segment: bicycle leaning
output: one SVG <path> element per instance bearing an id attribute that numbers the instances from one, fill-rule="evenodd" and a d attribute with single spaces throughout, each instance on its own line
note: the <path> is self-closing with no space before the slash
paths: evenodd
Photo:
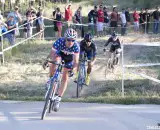
<path id="1" fill-rule="evenodd" d="M 65 64 L 64 60 L 63 62 L 62 60 L 61 63 L 55 63 L 57 62 L 47 60 L 47 63 L 49 63 L 57 65 L 57 68 L 54 75 L 48 80 L 46 84 L 47 86 L 46 88 L 47 90 L 45 94 L 45 102 L 42 113 L 41 118 L 42 121 L 46 115 L 47 109 L 50 114 L 51 110 L 54 110 L 56 112 L 59 110 L 56 108 L 56 104 L 55 97 L 58 92 L 59 86 L 60 88 L 62 73 L 63 68 Z M 70 77 L 74 75 L 70 73 L 69 76 Z"/>

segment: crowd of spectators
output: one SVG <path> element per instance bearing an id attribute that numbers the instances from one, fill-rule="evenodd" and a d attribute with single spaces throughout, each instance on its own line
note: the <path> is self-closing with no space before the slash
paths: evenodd
<path id="1" fill-rule="evenodd" d="M 140 14 L 135 7 L 133 14 L 130 10 L 130 8 L 122 8 L 120 12 L 116 7 L 113 7 L 111 11 L 110 9 L 105 6 L 101 5 L 97 6 L 94 6 L 92 10 L 88 11 L 88 13 L 87 17 L 88 21 L 86 22 L 85 22 L 83 14 L 83 7 L 81 6 L 77 7 L 76 11 L 74 13 L 72 10 L 72 4 L 68 4 L 68 6 L 67 4 L 64 10 L 63 10 L 58 7 L 53 11 L 54 29 L 57 33 L 56 37 L 62 37 L 62 29 L 65 22 L 67 26 L 68 27 L 72 27 L 77 30 L 79 37 L 83 37 L 84 35 L 84 28 L 83 24 L 87 25 L 88 27 L 87 31 L 90 31 L 93 35 L 102 36 L 107 35 L 103 32 L 106 32 L 106 30 L 110 30 L 110 32 L 114 31 L 118 27 L 120 27 L 121 31 L 121 35 L 123 36 L 127 34 L 127 29 L 131 26 L 135 27 L 134 28 L 135 33 L 149 33 L 149 29 L 151 28 L 151 24 L 150 24 L 152 17 L 153 19 L 153 33 L 155 34 L 159 33 L 159 29 L 160 15 L 159 7 L 156 7 L 156 10 L 152 12 L 147 8 L 143 9 L 141 9 Z M 22 16 L 19 12 L 19 8 L 16 6 L 13 12 L 10 12 L 7 17 L 5 22 L 1 12 L 0 13 L 0 35 L 1 37 L 4 32 L 3 38 L 7 38 L 10 44 L 13 45 L 15 44 L 15 37 L 19 35 L 19 29 L 18 27 L 19 23 L 23 24 L 24 29 L 23 30 L 24 34 L 24 38 L 28 38 L 32 36 L 33 34 L 33 26 L 35 25 L 37 33 L 39 32 L 38 38 L 42 39 L 44 34 L 43 31 L 45 29 L 44 22 L 43 14 L 43 10 L 40 6 L 38 9 L 38 12 L 35 8 L 31 7 L 27 10 L 25 16 Z M 35 21 L 35 24 L 33 24 L 33 21 Z M 2 40 L 2 36 L 1 38 L 0 40 Z M 8 33 L 4 33 L 7 32 L 8 30 Z M 21 18 L 24 17 L 26 18 Z"/>

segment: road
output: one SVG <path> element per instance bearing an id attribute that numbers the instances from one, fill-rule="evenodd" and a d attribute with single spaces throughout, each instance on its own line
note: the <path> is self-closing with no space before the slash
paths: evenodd
<path id="1" fill-rule="evenodd" d="M 102 104 L 80 103 L 62 103 L 61 108 L 59 112 L 53 112 L 49 115 L 46 116 L 45 120 L 40 120 L 42 109 L 44 102 L 38 102 L 4 101 L 0 101 L 0 130 L 146 130 L 151 128 L 156 129 L 154 128 L 160 129 L 157 125 L 158 121 L 160 124 L 160 105 L 122 105 Z"/>

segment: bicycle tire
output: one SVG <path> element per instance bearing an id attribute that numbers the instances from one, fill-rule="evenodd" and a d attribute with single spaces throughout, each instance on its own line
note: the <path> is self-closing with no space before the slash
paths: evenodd
<path id="1" fill-rule="evenodd" d="M 76 93 L 78 99 L 79 97 L 83 87 L 82 80 L 83 76 L 82 78 L 83 74 L 82 75 L 83 70 L 81 66 L 80 69 L 78 76 L 77 84 L 77 88 Z"/>
<path id="2" fill-rule="evenodd" d="M 53 92 L 51 97 L 52 97 L 57 93 L 59 86 L 60 88 L 60 83 L 61 79 L 60 81 L 57 82 L 59 83 L 55 82 L 55 86 L 54 84 L 55 88 Z M 50 114 L 53 109 L 54 111 L 54 101 L 51 101 L 49 107 L 49 112 Z M 58 87 L 57 88 L 57 86 L 58 86 Z M 54 93 L 54 91 L 55 91 L 55 92 Z"/>
<path id="3" fill-rule="evenodd" d="M 48 105 L 50 104 L 50 98 L 53 91 L 53 86 L 52 88 L 53 84 L 52 82 L 50 85 L 50 87 L 49 91 L 46 97 L 45 104 L 42 112 L 41 119 L 42 120 L 43 120 L 46 114 Z M 53 82 L 54 82 L 54 81 L 53 80 Z"/>

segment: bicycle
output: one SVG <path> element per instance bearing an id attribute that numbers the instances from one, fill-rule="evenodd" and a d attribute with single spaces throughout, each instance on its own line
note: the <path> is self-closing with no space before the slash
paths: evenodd
<path id="1" fill-rule="evenodd" d="M 111 70 L 112 73 L 114 73 L 115 67 L 117 64 L 118 66 L 119 60 L 121 49 L 117 49 L 112 53 L 111 53 L 108 59 L 105 71 L 105 78 L 107 74 L 107 71 L 108 69 Z"/>
<path id="2" fill-rule="evenodd" d="M 83 54 L 80 61 L 78 71 L 77 85 L 76 94 L 76 95 L 78 99 L 79 97 L 84 85 L 85 85 L 86 81 L 85 82 L 86 78 L 86 65 L 85 64 L 87 60 L 87 58 L 86 54 Z"/>
<path id="3" fill-rule="evenodd" d="M 54 101 L 55 96 L 57 93 L 61 83 L 62 74 L 62 70 L 65 64 L 64 61 L 61 61 L 61 63 L 55 63 L 57 62 L 47 60 L 48 63 L 49 61 L 49 63 L 57 65 L 57 68 L 54 75 L 50 78 L 48 82 L 47 81 L 48 85 L 47 90 L 45 96 L 45 104 L 42 112 L 41 119 L 42 120 L 43 120 L 46 114 L 48 108 L 49 106 L 49 112 L 50 114 L 51 110 L 57 111 L 54 107 L 56 104 L 55 99 Z"/>

